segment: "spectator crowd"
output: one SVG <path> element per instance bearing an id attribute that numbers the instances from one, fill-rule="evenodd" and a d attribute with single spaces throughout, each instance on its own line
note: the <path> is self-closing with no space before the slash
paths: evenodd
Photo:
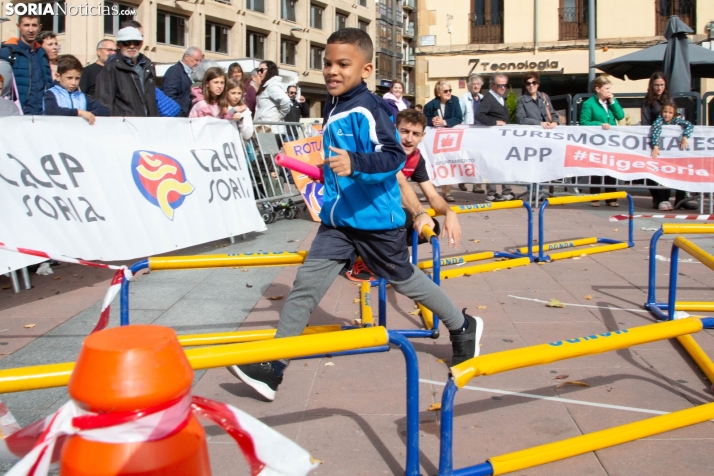
<path id="1" fill-rule="evenodd" d="M 231 64 L 226 73 L 215 61 L 204 58 L 201 50 L 193 45 L 186 49 L 181 59 L 166 70 L 161 88 L 157 87 L 154 63 L 142 53 L 143 35 L 142 25 L 133 20 L 124 21 L 114 40 L 104 39 L 96 45 L 96 62 L 85 67 L 73 55 L 60 55 L 56 34 L 41 30 L 39 16 L 20 15 L 18 22 L 19 38 L 8 39 L 0 46 L 0 117 L 20 114 L 78 116 L 93 124 L 96 116 L 155 117 L 211 117 L 236 121 L 245 141 L 254 135 L 253 121 L 275 121 L 296 122 L 309 115 L 307 102 L 294 84 L 283 90 L 276 63 L 263 60 L 257 68 L 246 74 L 238 62 Z M 506 101 L 508 78 L 504 73 L 495 73 L 489 79 L 489 91 L 482 92 L 484 81 L 480 75 L 472 73 L 467 82 L 468 92 L 460 98 L 455 97 L 448 81 L 438 81 L 434 88 L 434 98 L 422 107 L 429 127 L 453 127 L 460 124 L 499 127 L 513 122 Z M 693 125 L 679 116 L 670 96 L 664 75 L 658 71 L 652 75 L 641 113 L 641 125 L 651 125 L 653 144 L 657 143 L 663 125 L 680 125 L 683 129 L 682 148 L 686 147 Z M 547 93 L 539 91 L 540 78 L 537 72 L 528 72 L 522 78 L 522 94 L 517 100 L 514 123 L 552 129 L 562 125 Z M 609 128 L 624 118 L 624 111 L 611 91 L 611 85 L 606 76 L 599 76 L 593 84 L 595 93 L 582 104 L 579 125 Z M 401 81 L 393 80 L 390 91 L 382 97 L 393 117 L 412 107 L 403 96 L 405 88 Z M 510 186 L 503 184 L 499 193 L 495 184 L 487 183 L 484 191 L 478 184 L 473 185 L 473 193 L 485 193 L 488 202 L 514 200 L 515 196 Z M 671 211 L 670 190 L 650 189 L 654 208 Z M 450 186 L 443 186 L 441 192 L 446 202 L 454 202 Z M 606 191 L 614 191 L 615 178 L 605 176 Z M 675 191 L 676 203 L 684 200 L 685 192 Z M 593 176 L 589 182 L 598 186 L 604 177 Z M 607 200 L 606 205 L 618 206 L 617 200 Z M 600 187 L 591 187 L 591 193 L 599 193 Z M 659 153 L 658 147 L 653 147 L 653 158 Z M 459 184 L 460 189 L 466 191 L 466 184 Z M 658 185 L 649 179 L 646 185 Z"/>

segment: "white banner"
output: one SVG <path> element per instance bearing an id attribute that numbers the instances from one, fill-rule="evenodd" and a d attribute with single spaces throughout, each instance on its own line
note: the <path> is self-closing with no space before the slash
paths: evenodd
<path id="1" fill-rule="evenodd" d="M 600 127 L 564 126 L 549 130 L 536 126 L 521 126 L 510 125 L 499 127 L 479 127 L 459 126 L 452 128 L 427 128 L 425 139 L 419 147 L 427 163 L 428 172 L 436 186 L 463 183 L 512 183 L 516 182 L 535 183 L 576 176 L 609 175 L 625 181 L 648 178 L 671 188 L 694 192 L 714 192 L 714 127 L 695 127 L 689 142 L 689 150 L 681 151 L 678 144 L 684 130 L 679 126 L 665 126 L 662 131 L 660 156 L 656 159 L 651 159 L 650 126 L 613 127 L 606 131 Z"/>
<path id="2" fill-rule="evenodd" d="M 238 131 L 231 122 L 218 119 L 98 118 L 92 127 L 82 118 L 24 117 L 0 119 L 3 140 L 0 144 L 0 201 L 2 208 L 0 223 L 0 243 L 91 260 L 126 260 L 159 254 L 227 237 L 266 229 L 255 204 L 251 182 Z M 0 257 L 0 270 L 9 269 L 2 253 Z"/>

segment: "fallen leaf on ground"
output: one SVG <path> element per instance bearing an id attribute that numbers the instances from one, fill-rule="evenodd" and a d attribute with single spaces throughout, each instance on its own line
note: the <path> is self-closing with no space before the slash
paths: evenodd
<path id="1" fill-rule="evenodd" d="M 246 283 L 246 288 L 251 288 L 254 287 L 250 284 Z"/>
<path id="2" fill-rule="evenodd" d="M 276 296 L 266 297 L 267 300 L 281 300 L 285 297 L 282 295 L 278 295 L 280 296 Z"/>
<path id="3" fill-rule="evenodd" d="M 353 298 L 353 303 L 360 303 L 361 301 L 361 299 L 359 298 L 355 298 L 354 300 Z"/>
<path id="4" fill-rule="evenodd" d="M 580 257 L 574 257 L 573 260 L 579 260 L 583 258 Z"/>
<path id="5" fill-rule="evenodd" d="M 538 262 L 537 264 L 543 266 L 541 265 L 545 265 L 545 262 Z"/>
<path id="6" fill-rule="evenodd" d="M 584 298 L 584 299 L 588 300 L 592 300 L 593 296 L 591 295 L 587 295 L 583 296 Z"/>
<path id="7" fill-rule="evenodd" d="M 479 305 L 478 307 L 477 305 L 477 309 L 487 309 L 487 306 L 483 305 Z"/>
<path id="8" fill-rule="evenodd" d="M 336 365 L 332 362 L 327 362 L 323 365 L 326 366 L 333 366 Z"/>
<path id="9" fill-rule="evenodd" d="M 57 280 L 61 279 L 61 276 L 56 276 L 52 279 Z"/>
<path id="10" fill-rule="evenodd" d="M 36 324 L 28 324 L 23 326 L 25 328 L 32 328 L 36 326 Z"/>
<path id="11" fill-rule="evenodd" d="M 561 380 L 569 377 L 569 375 L 567 374 L 560 374 L 553 378 Z"/>
<path id="12" fill-rule="evenodd" d="M 564 308 L 565 306 L 563 303 L 558 300 L 554 298 L 551 298 L 549 302 L 545 305 L 548 307 L 559 308 Z"/>
<path id="13" fill-rule="evenodd" d="M 74 274 L 73 277 L 78 277 L 78 275 L 76 274 Z"/>
<path id="14" fill-rule="evenodd" d="M 613 231 L 616 232 L 618 231 L 618 228 L 614 228 Z"/>
<path id="15" fill-rule="evenodd" d="M 362 319 L 353 319 L 352 321 L 352 325 L 357 326 L 361 326 L 362 324 Z"/>
<path id="16" fill-rule="evenodd" d="M 428 411 L 436 411 L 441 409 L 441 403 L 433 403 L 428 409 Z"/>
<path id="17" fill-rule="evenodd" d="M 3 288 L 1 289 L 6 290 L 11 289 L 12 286 L 10 285 L 6 285 L 1 287 Z"/>
<path id="18" fill-rule="evenodd" d="M 299 241 L 297 240 L 287 240 L 288 243 L 297 242 Z"/>
<path id="19" fill-rule="evenodd" d="M 418 309 L 411 311 L 407 314 L 412 315 L 418 315 L 420 314 L 420 310 Z"/>
<path id="20" fill-rule="evenodd" d="M 559 388 L 563 387 L 567 385 L 571 385 L 583 387 L 589 387 L 591 386 L 587 383 L 579 381 L 566 381 L 561 383 L 556 386 L 556 389 Z"/>
<path id="21" fill-rule="evenodd" d="M 248 269 L 241 269 L 241 272 L 247 272 L 250 270 Z"/>
<path id="22" fill-rule="evenodd" d="M 445 363 L 445 360 L 443 359 L 437 359 L 437 362 L 440 363 Z"/>
<path id="23" fill-rule="evenodd" d="M 480 240 L 474 239 L 476 240 L 471 240 L 475 243 L 480 243 Z"/>
<path id="24" fill-rule="evenodd" d="M 311 463 L 315 464 L 314 463 L 324 464 L 324 461 L 310 456 L 311 462 Z"/>
<path id="25" fill-rule="evenodd" d="M 361 284 L 353 283 L 348 284 L 351 286 L 359 287 L 360 285 Z"/>

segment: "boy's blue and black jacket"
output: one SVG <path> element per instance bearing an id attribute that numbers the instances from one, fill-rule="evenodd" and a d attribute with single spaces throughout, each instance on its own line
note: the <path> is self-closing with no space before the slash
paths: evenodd
<path id="1" fill-rule="evenodd" d="M 340 96 L 329 96 L 323 112 L 323 139 L 325 159 L 335 155 L 329 148 L 331 146 L 348 151 L 351 161 L 351 176 L 339 177 L 325 164 L 324 171 L 323 205 L 320 214 L 321 221 L 328 226 L 373 231 L 389 230 L 404 227 L 405 214 L 401 206 L 401 197 L 396 175 L 405 164 L 406 156 L 402 148 L 394 125 L 390 118 L 390 113 L 384 101 L 370 92 L 364 82 Z"/>
<path id="2" fill-rule="evenodd" d="M 78 116 L 78 110 L 85 110 L 97 116 L 111 116 L 111 111 L 101 103 L 90 98 L 78 90 L 70 92 L 55 82 L 52 88 L 45 92 L 43 99 L 43 114 L 54 116 Z"/>

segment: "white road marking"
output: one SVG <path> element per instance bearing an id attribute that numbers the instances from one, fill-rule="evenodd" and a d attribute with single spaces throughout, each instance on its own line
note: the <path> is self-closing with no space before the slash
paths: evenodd
<path id="1" fill-rule="evenodd" d="M 615 307 L 607 306 L 602 306 L 588 305 L 569 303 L 563 303 L 566 307 L 570 306 L 575 307 L 594 308 L 599 309 L 606 309 L 616 311 L 621 311 L 638 312 L 649 313 L 649 310 L 637 309 L 631 309 Z M 546 304 L 550 301 L 546 301 L 532 298 L 521 297 L 513 295 L 508 296 L 516 299 L 525 300 Z"/>

